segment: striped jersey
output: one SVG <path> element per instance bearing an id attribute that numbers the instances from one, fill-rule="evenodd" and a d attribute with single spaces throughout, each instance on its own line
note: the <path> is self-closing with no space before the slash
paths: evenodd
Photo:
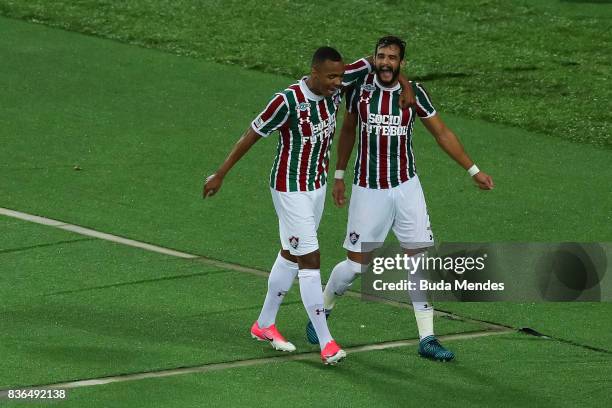
<path id="1" fill-rule="evenodd" d="M 347 111 L 357 113 L 359 126 L 358 148 L 354 171 L 354 184 L 363 187 L 377 189 L 385 189 L 397 186 L 415 176 L 416 168 L 412 142 L 413 125 L 416 116 L 423 118 L 431 117 L 437 113 L 427 93 L 420 83 L 411 82 L 416 98 L 417 103 L 416 108 L 401 109 L 399 103 L 401 88 L 399 83 L 391 88 L 386 87 L 379 83 L 375 74 L 371 72 L 361 80 L 357 82 L 347 95 Z"/>
<path id="2" fill-rule="evenodd" d="M 263 137 L 267 137 L 277 129 L 279 133 L 277 151 L 270 175 L 270 186 L 280 192 L 313 191 L 326 184 L 329 162 L 329 153 L 336 127 L 336 114 L 342 98 L 342 90 L 340 89 L 330 97 L 324 97 L 313 93 L 306 84 L 307 76 L 275 95 L 264 110 L 250 123 L 253 130 Z M 342 85 L 348 86 L 362 79 L 372 71 L 368 60 L 362 59 L 352 64 L 346 65 Z"/>

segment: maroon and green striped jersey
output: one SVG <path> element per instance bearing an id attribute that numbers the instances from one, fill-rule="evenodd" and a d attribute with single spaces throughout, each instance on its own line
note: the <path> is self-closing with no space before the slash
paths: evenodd
<path id="1" fill-rule="evenodd" d="M 266 137 L 276 130 L 280 131 L 276 155 L 270 175 L 270 186 L 279 192 L 313 191 L 326 184 L 329 162 L 329 153 L 336 127 L 336 114 L 342 98 L 342 89 L 328 98 L 314 94 L 306 84 L 307 76 L 297 83 L 276 94 L 261 113 L 253 121 L 250 127 L 262 137 Z M 370 65 L 364 58 L 346 66 L 342 84 L 348 86 L 362 79 L 372 71 Z"/>
<path id="2" fill-rule="evenodd" d="M 362 80 L 356 82 L 354 87 L 347 93 L 347 111 L 357 113 L 359 126 L 358 149 L 354 170 L 354 184 L 367 188 L 380 189 L 395 187 L 415 176 L 416 168 L 412 142 L 412 137 L 415 115 L 424 118 L 432 117 L 436 112 L 427 93 L 420 83 L 411 82 L 417 101 L 416 108 L 401 109 L 399 103 L 401 88 L 399 83 L 391 88 L 386 87 L 379 83 L 375 74 L 371 73 Z"/>

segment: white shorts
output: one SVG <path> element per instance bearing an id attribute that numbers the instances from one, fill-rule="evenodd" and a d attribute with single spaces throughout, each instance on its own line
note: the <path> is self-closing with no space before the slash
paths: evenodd
<path id="1" fill-rule="evenodd" d="M 402 247 L 409 249 L 425 248 L 432 246 L 434 241 L 426 206 L 425 199 L 418 177 L 415 177 L 395 187 L 387 189 L 372 189 L 353 185 L 350 201 L 347 231 L 344 246 L 347 250 L 355 252 L 368 252 L 381 246 L 391 228 Z M 362 250 L 362 243 L 368 243 L 367 248 Z"/>
<path id="2" fill-rule="evenodd" d="M 279 231 L 282 248 L 289 251 L 291 255 L 298 256 L 305 255 L 319 249 L 317 234 L 317 230 L 322 216 L 326 192 L 326 185 L 316 190 L 305 192 L 280 192 L 271 188 L 272 197 L 274 205 L 279 221 Z"/>

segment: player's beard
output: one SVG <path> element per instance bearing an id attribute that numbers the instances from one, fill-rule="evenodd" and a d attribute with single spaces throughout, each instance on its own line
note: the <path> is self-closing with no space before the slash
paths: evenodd
<path id="1" fill-rule="evenodd" d="M 381 84 L 385 86 L 389 86 L 393 84 L 397 79 L 400 73 L 400 71 L 401 67 L 398 66 L 396 70 L 391 70 L 392 74 L 393 74 L 391 80 L 387 81 L 382 80 L 381 75 L 381 71 L 377 66 L 376 69 L 376 74 L 378 79 Z"/>

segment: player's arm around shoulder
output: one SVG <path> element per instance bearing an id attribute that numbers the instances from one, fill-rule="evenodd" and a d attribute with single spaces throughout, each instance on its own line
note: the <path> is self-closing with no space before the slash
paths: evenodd
<path id="1" fill-rule="evenodd" d="M 411 82 L 405 74 L 400 71 L 398 79 L 402 89 L 400 95 L 399 104 L 402 109 L 407 109 L 416 106 L 416 95 L 413 89 Z M 370 56 L 363 58 L 368 64 L 370 68 L 369 72 L 373 72 L 374 68 L 374 60 L 373 56 Z M 405 65 L 403 61 L 400 66 L 402 69 Z"/>
<path id="2" fill-rule="evenodd" d="M 345 71 L 342 85 L 345 90 L 351 86 L 360 85 L 365 80 L 366 76 L 374 71 L 374 60 L 373 56 L 367 56 L 356 61 L 350 64 L 345 65 Z M 404 74 L 400 72 L 399 81 L 402 88 L 400 95 L 400 106 L 403 110 L 416 105 L 416 97 L 409 79 Z"/>
<path id="3" fill-rule="evenodd" d="M 461 143 L 458 138 L 450 128 L 444 123 L 439 114 L 436 112 L 428 117 L 421 117 L 421 121 L 428 130 L 434 137 L 441 148 L 462 167 L 464 168 L 473 179 L 479 188 L 485 190 L 490 190 L 494 188 L 494 184 L 491 176 L 482 171 L 480 171 L 465 151 Z"/>
<path id="4" fill-rule="evenodd" d="M 402 109 L 407 109 L 407 108 L 416 106 L 416 95 L 413 89 L 412 84 L 409 80 L 404 74 L 400 72 L 398 79 L 402 89 L 399 102 Z"/>

